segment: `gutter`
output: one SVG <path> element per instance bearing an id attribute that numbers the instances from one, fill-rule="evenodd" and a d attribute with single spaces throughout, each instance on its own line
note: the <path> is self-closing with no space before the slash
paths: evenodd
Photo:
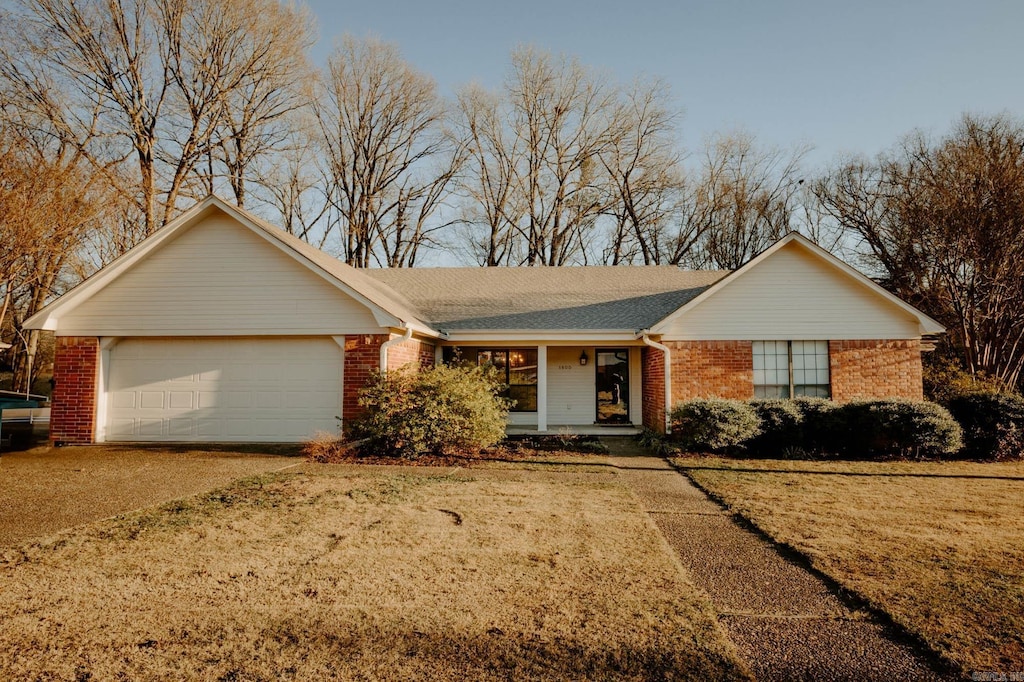
<path id="1" fill-rule="evenodd" d="M 665 388 L 664 403 L 665 407 L 664 414 L 664 426 L 666 435 L 671 433 L 670 405 L 672 392 L 671 389 L 671 352 L 669 348 L 663 344 L 654 341 L 649 338 L 649 330 L 643 330 L 637 334 L 645 345 L 661 351 L 664 356 L 664 390 Z"/>
<path id="2" fill-rule="evenodd" d="M 382 344 L 380 348 L 380 357 L 379 361 L 381 374 L 388 372 L 388 362 L 387 358 L 388 350 L 391 346 L 406 342 L 411 339 L 413 331 L 411 324 L 402 321 L 404 332 L 403 336 L 390 339 Z"/>

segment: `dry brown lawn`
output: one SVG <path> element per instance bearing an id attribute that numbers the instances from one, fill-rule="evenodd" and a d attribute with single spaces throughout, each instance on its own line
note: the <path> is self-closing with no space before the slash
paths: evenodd
<path id="1" fill-rule="evenodd" d="M 497 680 L 516 679 L 741 679 L 745 675 L 732 648 L 648 518 L 612 474 L 506 470 L 416 471 L 364 466 L 306 466 L 302 471 L 255 477 L 216 492 L 92 525 L 0 553 L 0 679 L 193 679 L 210 680 L 365 679 Z"/>
<path id="2" fill-rule="evenodd" d="M 868 463 L 834 463 L 763 460 L 679 459 L 674 461 L 702 486 L 779 541 L 807 555 L 815 566 L 890 614 L 896 622 L 921 635 L 929 645 L 961 666 L 964 671 L 1024 671 L 1024 463 Z"/>

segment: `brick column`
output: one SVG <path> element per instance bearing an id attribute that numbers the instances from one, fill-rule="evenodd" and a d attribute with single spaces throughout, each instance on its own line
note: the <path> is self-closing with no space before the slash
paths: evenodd
<path id="1" fill-rule="evenodd" d="M 389 339 L 389 335 L 346 335 L 344 351 L 343 388 L 343 403 L 342 412 L 343 424 L 358 416 L 363 411 L 358 404 L 359 391 L 366 386 L 372 374 L 380 370 L 380 346 Z"/>
<path id="2" fill-rule="evenodd" d="M 52 398 L 50 430 L 50 440 L 56 444 L 88 444 L 94 441 L 99 357 L 99 339 L 94 337 L 57 337 L 54 364 L 54 388 Z"/>
<path id="3" fill-rule="evenodd" d="M 663 352 L 653 347 L 646 346 L 641 349 L 642 379 L 642 419 L 644 426 L 659 433 L 665 433 L 665 379 L 664 366 L 665 356 Z"/>

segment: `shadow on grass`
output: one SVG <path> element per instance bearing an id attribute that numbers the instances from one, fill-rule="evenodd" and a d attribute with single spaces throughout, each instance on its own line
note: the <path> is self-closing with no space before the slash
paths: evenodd
<path id="1" fill-rule="evenodd" d="M 186 443 L 139 443 L 105 444 L 90 446 L 76 446 L 78 447 L 101 448 L 107 452 L 130 451 L 158 451 L 177 454 L 203 452 L 226 454 L 255 455 L 267 455 L 293 457 L 302 455 L 303 444 L 287 443 Z"/>
<path id="2" fill-rule="evenodd" d="M 929 473 L 883 472 L 822 471 L 799 469 L 765 469 L 741 467 L 717 466 L 701 465 L 697 466 L 679 463 L 672 465 L 683 471 L 712 471 L 763 474 L 801 474 L 825 476 L 864 477 L 903 478 L 971 479 L 989 480 L 1024 481 L 1024 477 L 1018 476 L 1006 476 L 979 474 L 951 474 Z"/>
<path id="3" fill-rule="evenodd" d="M 575 679 L 687 680 L 694 679 L 737 680 L 749 679 L 737 662 L 715 646 L 716 642 L 679 642 L 655 633 L 656 640 L 648 643 L 594 644 L 569 637 L 548 637 L 522 632 L 506 632 L 494 626 L 485 633 L 423 632 L 410 624 L 406 628 L 358 622 L 346 624 L 310 623 L 302 619 L 287 618 L 263 624 L 259 640 L 273 643 L 269 648 L 277 652 L 271 660 L 239 647 L 211 670 L 196 669 L 195 673 L 220 674 L 219 679 L 260 679 L 264 675 L 287 676 L 345 671 L 354 678 L 375 678 L 383 672 L 396 678 L 438 680 L 442 682 L 471 679 L 523 679 L 546 680 Z M 183 642 L 146 642 L 139 644 L 175 651 Z"/>

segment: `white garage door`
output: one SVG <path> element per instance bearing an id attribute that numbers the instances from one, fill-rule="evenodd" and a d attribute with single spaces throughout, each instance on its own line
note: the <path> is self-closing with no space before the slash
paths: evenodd
<path id="1" fill-rule="evenodd" d="M 318 430 L 337 432 L 342 400 L 342 350 L 332 339 L 123 339 L 110 352 L 107 398 L 106 439 L 113 441 L 205 441 L 300 442 Z"/>

